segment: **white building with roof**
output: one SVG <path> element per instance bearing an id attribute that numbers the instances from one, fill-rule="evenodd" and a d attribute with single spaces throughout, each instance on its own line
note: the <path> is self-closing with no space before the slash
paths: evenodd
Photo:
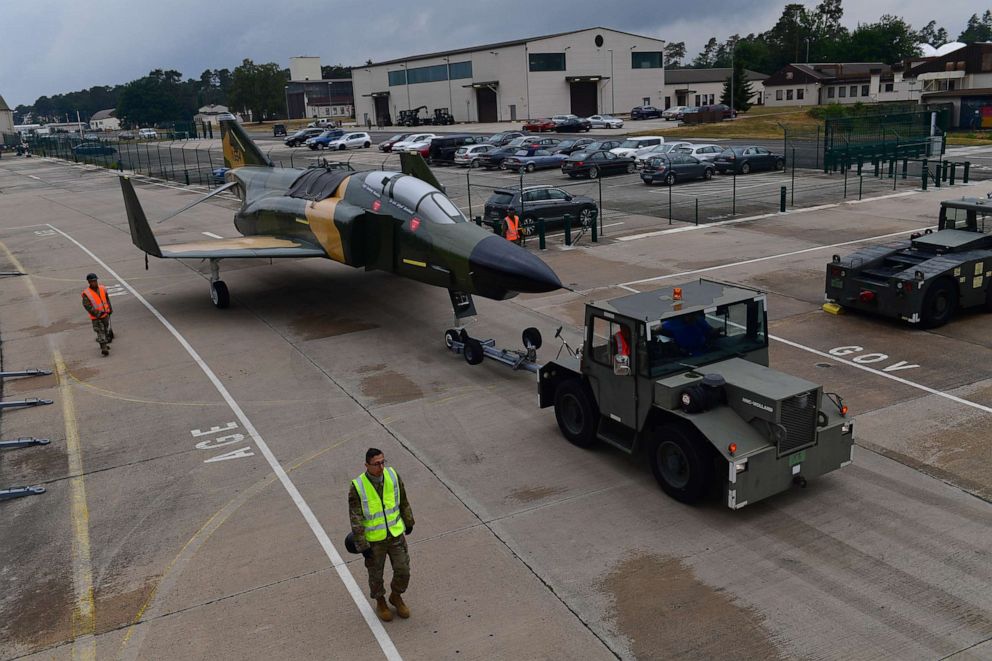
<path id="1" fill-rule="evenodd" d="M 13 111 L 8 106 L 2 96 L 0 96 L 0 133 L 13 133 L 14 131 Z"/>
<path id="2" fill-rule="evenodd" d="M 352 69 L 356 118 L 361 125 L 368 120 L 378 125 L 396 122 L 400 111 L 420 108 L 421 117 L 432 116 L 435 109 L 448 108 L 457 122 L 491 122 L 543 117 L 566 113 L 581 115 L 627 113 L 636 105 L 661 105 L 665 81 L 663 40 L 600 27 L 399 58 Z"/>
<path id="3" fill-rule="evenodd" d="M 89 121 L 90 128 L 93 130 L 112 131 L 120 129 L 120 120 L 113 115 L 116 109 L 112 108 L 98 111 L 92 115 Z"/>

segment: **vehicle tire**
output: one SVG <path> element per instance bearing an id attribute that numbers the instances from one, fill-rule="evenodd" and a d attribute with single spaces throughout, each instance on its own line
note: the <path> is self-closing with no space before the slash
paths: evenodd
<path id="1" fill-rule="evenodd" d="M 532 217 L 526 216 L 521 221 L 520 228 L 522 233 L 526 236 L 533 236 L 537 231 L 537 221 Z"/>
<path id="2" fill-rule="evenodd" d="M 315 145 L 309 145 L 309 148 L 313 151 L 317 150 L 317 146 Z"/>
<path id="3" fill-rule="evenodd" d="M 341 151 L 345 151 L 346 149 L 346 145 L 342 144 L 343 145 L 339 145 L 338 150 Z"/>
<path id="4" fill-rule="evenodd" d="M 705 180 L 711 180 L 713 177 L 713 170 L 707 167 L 704 171 L 703 178 Z"/>
<path id="5" fill-rule="evenodd" d="M 581 227 L 586 228 L 590 226 L 592 222 L 593 213 L 594 207 L 585 207 L 580 210 L 579 215 L 579 223 Z"/>
<path id="6" fill-rule="evenodd" d="M 223 281 L 216 281 L 211 283 L 211 299 L 214 305 L 219 309 L 225 309 L 229 307 L 230 300 L 229 291 L 226 285 Z"/>
<path id="7" fill-rule="evenodd" d="M 370 148 L 371 146 L 371 142 L 367 141 L 364 143 L 363 144 L 363 148 Z"/>
<path id="8" fill-rule="evenodd" d="M 444 334 L 444 339 L 445 345 L 448 349 L 452 349 L 454 342 L 461 340 L 460 334 L 458 330 L 454 329 L 447 329 Z"/>
<path id="9" fill-rule="evenodd" d="M 563 436 L 572 444 L 582 448 L 591 448 L 596 442 L 596 430 L 598 415 L 598 411 L 594 401 L 584 383 L 578 379 L 573 379 L 561 383 L 556 390 L 554 400 L 555 416 Z"/>
<path id="10" fill-rule="evenodd" d="M 535 164 L 531 163 L 525 166 L 524 170 L 528 173 L 532 173 L 535 169 Z"/>
<path id="11" fill-rule="evenodd" d="M 676 181 L 676 175 L 673 173 L 668 173 L 664 179 L 664 183 L 668 186 L 673 186 Z"/>
<path id="12" fill-rule="evenodd" d="M 630 163 L 627 165 L 626 172 L 628 174 L 632 174 L 636 171 L 636 167 L 634 163 Z"/>
<path id="13" fill-rule="evenodd" d="M 992 284 L 988 284 L 986 291 L 986 297 L 985 302 L 983 307 L 986 312 L 992 312 Z"/>
<path id="14" fill-rule="evenodd" d="M 498 167 L 500 170 L 504 170 L 504 172 L 507 168 L 507 165 L 504 163 L 500 163 Z"/>
<path id="15" fill-rule="evenodd" d="M 595 166 L 594 166 L 589 169 L 588 173 L 590 178 L 593 179 L 599 178 L 599 169 Z"/>
<path id="16" fill-rule="evenodd" d="M 951 319 L 957 306 L 958 295 L 955 283 L 950 278 L 940 278 L 931 285 L 924 297 L 921 309 L 921 328 L 934 328 L 944 325 Z"/>
<path id="17" fill-rule="evenodd" d="M 466 361 L 469 365 L 477 365 L 483 362 L 484 358 L 484 354 L 483 347 L 480 341 L 474 338 L 467 338 L 464 345 L 463 354 Z"/>
<path id="18" fill-rule="evenodd" d="M 784 170 L 784 160 L 782 159 L 777 159 L 775 162 L 774 168 L 776 171 L 780 171 Z"/>
<path id="19" fill-rule="evenodd" d="M 470 162 L 469 167 L 473 169 L 477 168 L 481 165 L 479 159 L 474 159 Z"/>
<path id="20" fill-rule="evenodd" d="M 749 163 L 745 162 L 740 167 L 740 173 L 744 175 L 750 174 L 749 173 L 751 169 L 751 168 Z"/>
<path id="21" fill-rule="evenodd" d="M 579 176 L 575 173 L 568 173 L 568 177 L 572 179 L 575 179 Z"/>
<path id="22" fill-rule="evenodd" d="M 685 426 L 674 424 L 666 424 L 657 429 L 648 446 L 649 458 L 654 476 L 665 493 L 678 501 L 689 504 L 698 502 L 705 494 L 712 482 L 712 468 L 706 441 Z"/>

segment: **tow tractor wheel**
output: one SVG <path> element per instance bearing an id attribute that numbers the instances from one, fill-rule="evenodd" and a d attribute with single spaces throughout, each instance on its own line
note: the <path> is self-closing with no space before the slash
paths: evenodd
<path id="1" fill-rule="evenodd" d="M 483 347 L 480 341 L 470 337 L 464 341 L 463 354 L 466 361 L 469 365 L 477 365 L 483 362 L 484 358 L 484 352 Z"/>
<path id="2" fill-rule="evenodd" d="M 229 307 L 230 300 L 229 291 L 225 283 L 219 280 L 211 283 L 211 299 L 214 305 L 219 309 L 225 309 Z"/>
<path id="3" fill-rule="evenodd" d="M 562 433 L 569 442 L 581 448 L 590 448 L 596 443 L 596 427 L 598 415 L 597 407 L 581 381 L 577 379 L 573 379 L 560 384 L 556 390 L 554 403 L 556 419 Z"/>
<path id="4" fill-rule="evenodd" d="M 454 329 L 447 329 L 444 334 L 444 340 L 445 344 L 448 349 L 452 349 L 455 341 L 460 341 L 460 335 L 458 330 Z"/>
<path id="5" fill-rule="evenodd" d="M 678 501 L 689 504 L 697 502 L 702 498 L 712 481 L 712 467 L 709 461 L 703 439 L 680 425 L 668 424 L 660 426 L 649 444 L 649 456 L 654 476 L 665 493 Z"/>
<path id="6" fill-rule="evenodd" d="M 932 284 L 925 296 L 922 305 L 921 314 L 922 328 L 935 328 L 946 324 L 953 315 L 957 305 L 957 293 L 955 284 L 947 278 L 941 278 Z"/>
<path id="7" fill-rule="evenodd" d="M 542 337 L 539 330 L 533 327 L 527 327 L 522 333 L 522 342 L 525 348 L 541 349 L 542 344 Z"/>

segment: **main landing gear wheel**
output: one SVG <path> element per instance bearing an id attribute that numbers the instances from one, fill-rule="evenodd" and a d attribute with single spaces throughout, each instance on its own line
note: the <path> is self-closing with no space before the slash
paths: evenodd
<path id="1" fill-rule="evenodd" d="M 596 443 L 596 427 L 598 415 L 597 407 L 581 381 L 574 379 L 565 382 L 559 385 L 555 393 L 554 404 L 556 419 L 563 436 L 571 443 L 582 448 L 590 448 Z"/>
<path id="2" fill-rule="evenodd" d="M 219 280 L 211 283 L 211 299 L 214 305 L 219 309 L 225 309 L 229 307 L 230 300 L 229 291 L 225 283 Z"/>
<path id="3" fill-rule="evenodd" d="M 712 469 L 707 455 L 701 441 L 681 426 L 669 424 L 661 426 L 651 440 L 648 451 L 653 473 L 663 491 L 674 499 L 687 504 L 698 502 L 704 495 L 711 482 Z"/>

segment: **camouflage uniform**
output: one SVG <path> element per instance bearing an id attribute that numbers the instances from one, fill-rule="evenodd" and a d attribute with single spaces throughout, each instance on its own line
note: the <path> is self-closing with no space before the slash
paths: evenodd
<path id="1" fill-rule="evenodd" d="M 110 304 L 109 294 L 107 298 L 109 311 L 107 315 L 103 318 L 91 319 L 93 329 L 96 334 L 96 341 L 100 344 L 101 348 L 106 347 L 112 340 L 110 336 L 110 316 L 113 311 L 111 302 Z M 96 312 L 89 298 L 84 294 L 82 297 L 82 303 L 85 310 L 92 316 L 96 316 Z"/>
<path id="2" fill-rule="evenodd" d="M 349 514 L 356 547 L 361 552 L 368 548 L 372 550 L 371 557 L 364 560 L 369 574 L 370 595 L 372 599 L 377 599 L 385 596 L 384 579 L 384 570 L 385 560 L 388 554 L 393 572 L 391 591 L 400 595 L 406 591 L 410 577 L 410 562 L 405 534 L 394 538 L 387 528 L 387 538 L 379 542 L 367 542 L 364 533 L 364 515 L 360 497 L 352 483 L 348 494 Z M 397 476 L 399 481 L 400 499 L 400 516 L 407 530 L 412 530 L 414 523 L 413 513 L 407 498 L 403 481 Z M 383 477 L 376 477 L 366 474 L 381 499 L 383 495 Z"/>

